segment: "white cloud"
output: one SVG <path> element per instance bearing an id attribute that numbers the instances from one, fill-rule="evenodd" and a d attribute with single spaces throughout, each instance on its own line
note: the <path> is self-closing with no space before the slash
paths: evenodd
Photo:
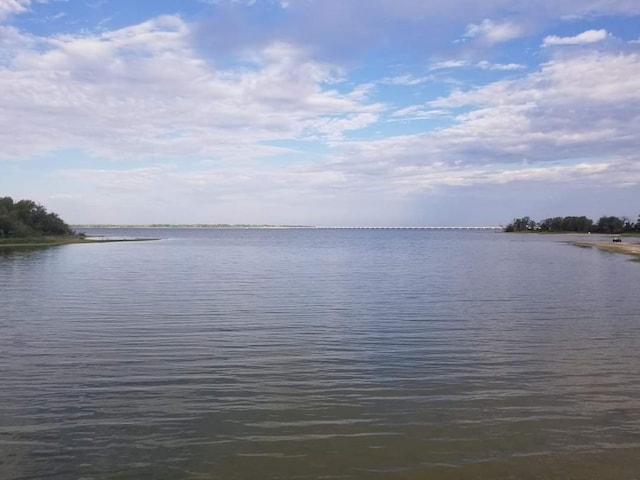
<path id="1" fill-rule="evenodd" d="M 388 85 L 413 86 L 423 84 L 433 80 L 433 77 L 429 76 L 423 76 L 419 77 L 409 74 L 408 74 L 391 77 L 387 77 L 381 80 L 380 83 Z"/>
<path id="2" fill-rule="evenodd" d="M 268 156 L 283 150 L 265 143 L 285 139 L 325 138 L 338 139 L 347 131 L 365 127 L 374 121 L 381 106 L 369 102 L 366 87 L 341 92 L 329 88 L 341 74 L 335 67 L 310 59 L 303 51 L 289 44 L 273 43 L 241 59 L 238 66 L 220 68 L 201 58 L 191 47 L 189 26 L 176 16 L 164 16 L 133 26 L 101 34 L 63 35 L 47 39 L 22 35 L 14 30 L 6 68 L 0 69 L 0 87 L 6 99 L 0 130 L 0 140 L 5 147 L 0 155 L 11 158 L 38 155 L 61 149 L 78 149 L 98 157 L 133 158 L 198 155 L 235 158 L 246 154 L 249 147 L 251 156 Z"/>
<path id="3" fill-rule="evenodd" d="M 466 60 L 447 60 L 445 61 L 436 63 L 430 66 L 428 70 L 448 70 L 462 68 L 476 67 L 483 70 L 506 71 L 522 70 L 526 67 L 518 63 L 492 63 L 486 60 L 481 61 L 473 64 Z"/>
<path id="4" fill-rule="evenodd" d="M 421 166 L 400 167 L 395 177 L 394 185 L 400 188 L 406 193 L 446 186 L 502 185 L 517 182 L 537 182 L 546 184 L 555 183 L 578 182 L 588 180 L 594 182 L 605 182 L 609 184 L 615 184 L 629 178 L 629 169 L 625 168 L 621 169 L 607 163 L 580 163 L 564 166 L 555 165 L 518 168 L 505 168 L 501 166 L 488 165 L 479 167 L 465 168 L 440 164 Z M 640 165 L 634 164 L 628 164 L 634 175 L 636 183 L 640 183 Z"/>
<path id="5" fill-rule="evenodd" d="M 487 61 L 481 61 L 476 65 L 480 68 L 484 70 L 501 71 L 514 71 L 521 70 L 526 68 L 524 65 L 515 63 L 501 64 L 491 63 Z"/>
<path id="6" fill-rule="evenodd" d="M 0 21 L 4 20 L 11 15 L 26 12 L 29 8 L 32 0 L 0 0 Z"/>
<path id="7" fill-rule="evenodd" d="M 462 68 L 468 66 L 468 62 L 465 60 L 449 60 L 445 61 L 439 62 L 430 67 L 430 70 L 453 69 L 458 68 Z"/>
<path id="8" fill-rule="evenodd" d="M 509 22 L 496 23 L 490 19 L 485 19 L 479 24 L 472 24 L 468 25 L 464 35 L 467 38 L 477 38 L 490 45 L 501 43 L 517 38 L 522 35 L 523 31 L 521 27 L 515 23 Z"/>
<path id="9" fill-rule="evenodd" d="M 414 105 L 394 111 L 391 115 L 392 118 L 404 120 L 409 119 L 426 119 L 439 117 L 449 115 L 449 111 L 442 109 L 428 109 L 421 105 Z"/>
<path id="10" fill-rule="evenodd" d="M 575 108 L 594 102 L 607 102 L 612 104 L 640 99 L 640 53 L 606 53 L 588 52 L 578 56 L 553 60 L 543 65 L 539 71 L 527 76 L 522 79 L 496 82 L 482 87 L 465 91 L 455 91 L 450 95 L 430 103 L 437 107 L 458 107 L 466 105 L 496 105 L 538 103 L 549 100 L 559 104 L 573 103 Z"/>
<path id="11" fill-rule="evenodd" d="M 430 70 L 438 70 L 451 69 L 466 68 L 474 66 L 484 70 L 501 71 L 514 71 L 526 68 L 524 65 L 516 63 L 500 64 L 502 63 L 492 63 L 485 60 L 472 64 L 465 60 L 446 60 L 448 61 L 439 62 L 430 66 Z"/>
<path id="12" fill-rule="evenodd" d="M 543 46 L 568 45 L 577 45 L 595 43 L 603 40 L 607 38 L 608 34 L 606 30 L 601 29 L 599 30 L 589 30 L 572 37 L 562 37 L 551 35 L 544 38 L 543 42 Z"/>
<path id="13" fill-rule="evenodd" d="M 590 182 L 594 185 L 640 185 L 640 159 L 636 125 L 640 122 L 640 54 L 586 53 L 572 58 L 560 58 L 543 65 L 538 71 L 521 78 L 498 82 L 466 91 L 456 91 L 438 100 L 404 108 L 393 113 L 392 118 L 411 118 L 434 112 L 442 115 L 462 108 L 452 124 L 433 131 L 352 144 L 334 165 L 349 178 L 368 172 L 375 166 L 375 175 L 407 192 L 415 192 L 444 185 L 457 186 L 506 183 L 524 181 L 549 182 Z"/>

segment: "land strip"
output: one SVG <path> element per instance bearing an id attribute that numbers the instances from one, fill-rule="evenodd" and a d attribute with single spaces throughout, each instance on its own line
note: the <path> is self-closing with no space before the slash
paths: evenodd
<path id="1" fill-rule="evenodd" d="M 640 261 L 640 243 L 636 240 L 629 242 L 621 241 L 623 242 L 587 241 L 582 240 L 580 241 L 570 241 L 569 244 L 582 247 L 594 247 L 608 252 L 624 254 L 632 256 L 638 261 Z"/>
<path id="2" fill-rule="evenodd" d="M 35 247 L 52 246 L 72 244 L 84 244 L 124 242 L 134 242 L 158 240 L 155 238 L 114 238 L 102 237 L 80 236 L 63 236 L 61 237 L 51 236 L 49 237 L 21 238 L 10 238 L 0 239 L 0 248 L 7 247 L 15 248 L 22 247 Z"/>

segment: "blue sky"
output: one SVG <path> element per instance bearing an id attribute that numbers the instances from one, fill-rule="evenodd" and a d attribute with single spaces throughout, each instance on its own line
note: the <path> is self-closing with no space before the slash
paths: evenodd
<path id="1" fill-rule="evenodd" d="M 219 223 L 304 224 L 324 226 L 413 226 L 500 225 L 525 214 L 537 219 L 568 215 L 617 215 L 637 219 L 640 209 L 640 3 L 635 0 L 478 1 L 380 0 L 0 0 L 0 195 L 36 200 L 71 223 Z"/>

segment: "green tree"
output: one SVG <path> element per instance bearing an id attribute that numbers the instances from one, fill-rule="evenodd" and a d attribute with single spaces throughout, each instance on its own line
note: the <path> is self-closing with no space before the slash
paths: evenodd
<path id="1" fill-rule="evenodd" d="M 584 216 L 576 217 L 578 216 L 567 216 L 562 219 L 561 226 L 563 231 L 570 232 L 588 232 L 592 230 L 593 226 L 593 221 Z"/>
<path id="2" fill-rule="evenodd" d="M 510 232 L 517 232 L 534 230 L 537 226 L 536 222 L 526 215 L 525 217 L 520 218 L 516 218 L 510 223 L 505 227 L 505 231 Z"/>
<path id="3" fill-rule="evenodd" d="M 621 233 L 624 228 L 624 219 L 614 216 L 602 216 L 598 221 L 596 225 L 598 233 L 614 234 Z"/>
<path id="4" fill-rule="evenodd" d="M 562 229 L 563 217 L 554 217 L 552 218 L 547 218 L 543 220 L 540 224 L 540 229 L 543 231 L 561 231 Z"/>
<path id="5" fill-rule="evenodd" d="M 632 222 L 630 218 L 626 217 L 622 217 L 623 223 L 623 232 L 633 232 L 635 229 L 635 223 Z"/>
<path id="6" fill-rule="evenodd" d="M 44 235 L 69 235 L 74 233 L 72 229 L 54 213 L 47 212 L 46 208 L 38 204 L 31 200 L 21 200 L 15 203 L 11 197 L 2 197 L 0 200 L 0 237 L 20 237 Z"/>
<path id="7" fill-rule="evenodd" d="M 13 210 L 13 204 L 14 206 L 13 199 L 10 197 L 0 197 L 0 214 L 7 214 Z"/>

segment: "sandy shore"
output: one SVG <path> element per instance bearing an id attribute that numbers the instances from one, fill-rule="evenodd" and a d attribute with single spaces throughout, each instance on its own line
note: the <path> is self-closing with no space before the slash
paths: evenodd
<path id="1" fill-rule="evenodd" d="M 640 239 L 636 238 L 623 238 L 623 241 L 618 243 L 610 241 L 574 241 L 568 242 L 572 245 L 583 247 L 595 247 L 607 251 L 615 253 L 619 253 L 633 256 L 640 260 Z"/>

